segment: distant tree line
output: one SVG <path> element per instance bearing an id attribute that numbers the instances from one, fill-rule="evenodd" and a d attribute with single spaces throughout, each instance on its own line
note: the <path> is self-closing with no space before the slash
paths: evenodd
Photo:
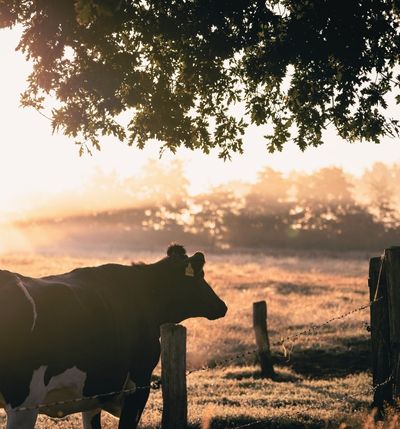
<path id="1" fill-rule="evenodd" d="M 311 174 L 295 172 L 286 175 L 267 167 L 259 173 L 255 184 L 236 182 L 214 188 L 202 194 L 190 195 L 188 182 L 184 175 L 182 165 L 177 162 L 166 168 L 152 161 L 139 178 L 119 180 L 114 175 L 98 177 L 93 183 L 92 188 L 97 190 L 98 198 L 106 200 L 107 196 L 119 194 L 119 201 L 126 200 L 124 209 L 101 210 L 57 220 L 56 231 L 70 231 L 65 238 L 72 244 L 76 241 L 97 245 L 111 245 L 122 248 L 139 247 L 152 248 L 171 241 L 179 241 L 209 249 L 224 249 L 247 248 L 263 249 L 274 248 L 283 249 L 376 250 L 400 243 L 400 165 L 375 164 L 360 177 L 353 176 L 336 167 L 324 168 Z M 49 221 L 36 222 L 36 227 L 41 227 Z M 89 198 L 82 193 L 82 201 Z"/>

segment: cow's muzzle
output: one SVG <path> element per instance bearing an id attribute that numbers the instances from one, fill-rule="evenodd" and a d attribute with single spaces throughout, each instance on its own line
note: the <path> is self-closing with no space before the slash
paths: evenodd
<path id="1" fill-rule="evenodd" d="M 226 315 L 228 308 L 224 302 L 222 300 L 221 303 L 212 310 L 214 311 L 211 311 L 207 318 L 210 320 L 215 320 L 223 317 Z"/>

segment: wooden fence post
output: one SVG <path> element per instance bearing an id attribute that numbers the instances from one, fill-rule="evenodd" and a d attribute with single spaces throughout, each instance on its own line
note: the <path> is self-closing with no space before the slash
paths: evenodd
<path id="1" fill-rule="evenodd" d="M 275 376 L 270 349 L 270 345 L 269 340 L 267 326 L 267 305 L 265 301 L 261 301 L 253 303 L 253 326 L 255 333 L 256 342 L 258 349 L 258 357 L 261 367 L 261 374 L 263 377 L 272 378 Z"/>
<path id="2" fill-rule="evenodd" d="M 370 291 L 370 302 L 378 300 L 370 306 L 371 333 L 372 371 L 373 377 L 373 387 L 378 386 L 375 391 L 372 406 L 377 408 L 380 415 L 383 410 L 385 403 L 392 404 L 392 383 L 390 382 L 379 386 L 380 384 L 385 382 L 390 377 L 391 371 L 390 348 L 389 322 L 388 309 L 388 302 L 386 276 L 386 265 L 381 257 L 370 258 L 368 286 Z"/>
<path id="3" fill-rule="evenodd" d="M 186 375 L 186 328 L 180 325 L 170 324 L 165 324 L 161 326 L 161 372 L 163 401 L 162 424 L 162 429 L 187 429 L 187 398 Z"/>
<path id="4" fill-rule="evenodd" d="M 393 396 L 395 401 L 400 398 L 400 247 L 392 247 L 385 250 L 387 272 L 388 300 L 389 325 L 390 337 L 391 361 L 391 365 L 393 377 Z"/>

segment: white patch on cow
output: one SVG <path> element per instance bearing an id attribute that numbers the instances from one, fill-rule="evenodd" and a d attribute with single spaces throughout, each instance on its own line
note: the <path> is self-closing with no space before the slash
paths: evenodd
<path id="1" fill-rule="evenodd" d="M 46 386 L 44 377 L 48 366 L 41 366 L 33 372 L 30 384 L 29 393 L 24 402 L 15 409 L 49 404 L 40 408 L 39 412 L 55 417 L 62 417 L 68 414 L 93 408 L 98 405 L 92 401 L 81 401 L 80 403 L 74 402 L 75 399 L 83 397 L 83 390 L 87 376 L 87 374 L 75 367 L 70 368 L 59 374 L 52 377 Z M 16 410 L 6 405 L 6 413 Z M 66 401 L 66 404 L 50 405 L 60 401 Z"/>
<path id="2" fill-rule="evenodd" d="M 16 275 L 17 280 L 17 284 L 19 288 L 20 288 L 31 305 L 32 306 L 33 316 L 33 322 L 31 328 L 31 332 L 32 332 L 35 326 L 37 317 L 37 311 L 35 302 L 31 295 L 29 293 L 21 279 L 17 276 Z"/>

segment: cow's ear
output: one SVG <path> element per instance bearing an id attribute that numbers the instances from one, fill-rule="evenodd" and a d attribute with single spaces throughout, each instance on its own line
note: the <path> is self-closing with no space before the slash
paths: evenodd
<path id="1" fill-rule="evenodd" d="M 198 252 L 193 255 L 193 256 L 189 258 L 189 265 L 187 266 L 191 266 L 193 271 L 194 271 L 194 274 L 196 274 L 202 271 L 203 268 L 205 263 L 205 258 L 203 253 L 199 252 Z"/>
<path id="2" fill-rule="evenodd" d="M 167 250 L 167 256 L 178 256 L 183 257 L 181 256 L 186 256 L 186 251 L 184 247 L 184 246 L 177 244 L 174 243 L 170 245 Z"/>
<path id="3" fill-rule="evenodd" d="M 193 260 L 195 260 L 204 265 L 205 263 L 205 257 L 203 253 L 201 252 L 197 252 L 190 258 Z"/>

